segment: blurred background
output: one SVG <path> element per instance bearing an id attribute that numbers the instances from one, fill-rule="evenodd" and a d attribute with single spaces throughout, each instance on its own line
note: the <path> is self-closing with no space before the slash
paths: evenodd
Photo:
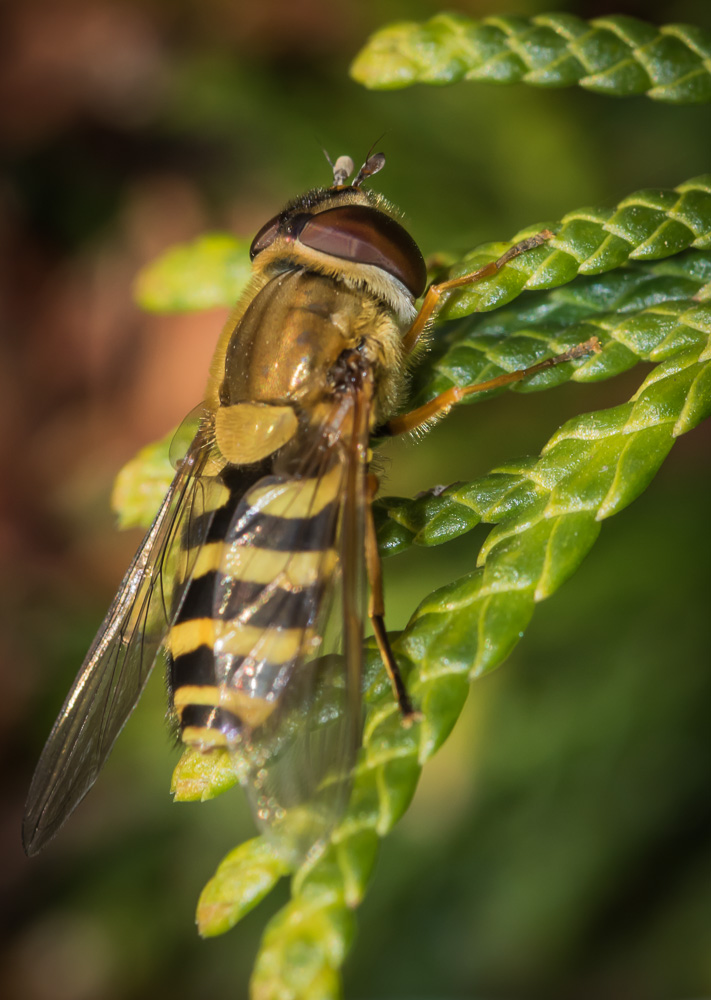
<path id="1" fill-rule="evenodd" d="M 262 0 L 258 5 L 216 0 L 25 0 L 0 7 L 0 404 L 4 474 L 0 483 L 2 807 L 0 811 L 0 889 L 3 893 L 0 995 L 9 1000 L 117 1000 L 243 996 L 264 922 L 287 897 L 281 888 L 228 936 L 199 942 L 191 920 L 197 894 L 222 856 L 253 829 L 237 792 L 204 806 L 173 805 L 167 790 L 177 754 L 165 730 L 162 679 L 156 675 L 91 796 L 45 853 L 30 862 L 22 855 L 19 832 L 26 790 L 42 744 L 141 535 L 115 532 L 108 499 L 114 474 L 140 446 L 167 433 L 202 397 L 207 366 L 224 313 L 146 317 L 131 302 L 136 271 L 165 248 L 213 229 L 249 237 L 295 193 L 331 179 L 321 148 L 361 161 L 380 134 L 388 162 L 376 185 L 400 207 L 425 254 L 466 249 L 586 204 L 610 204 L 639 187 L 673 185 L 711 169 L 709 110 L 530 88 L 473 86 L 369 94 L 348 80 L 348 64 L 372 30 L 395 19 L 423 19 L 445 8 L 478 15 L 566 10 L 588 17 L 617 12 L 711 27 L 708 2 L 426 2 L 422 0 Z M 610 523 L 574 580 L 538 610 L 524 641 L 502 669 L 476 684 L 453 738 L 426 771 L 412 809 L 382 849 L 376 880 L 359 916 L 359 936 L 344 971 L 348 998 L 697 998 L 711 993 L 711 797 L 709 567 L 709 430 L 703 427 L 679 441 L 650 491 Z M 625 401 L 641 379 L 633 372 L 602 386 L 566 386 L 538 396 L 510 394 L 454 414 L 421 444 L 397 442 L 389 449 L 385 492 L 401 494 L 472 477 L 511 457 L 536 452 L 571 413 Z M 438 548 L 409 552 L 385 563 L 390 628 L 400 628 L 427 591 L 473 568 L 482 532 Z"/>

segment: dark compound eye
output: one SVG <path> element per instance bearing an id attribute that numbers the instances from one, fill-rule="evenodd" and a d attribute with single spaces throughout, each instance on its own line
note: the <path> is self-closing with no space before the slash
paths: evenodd
<path id="1" fill-rule="evenodd" d="M 312 216 L 307 213 L 297 213 L 293 214 L 281 214 L 273 218 L 262 227 L 255 237 L 250 248 L 250 256 L 252 260 L 262 251 L 271 245 L 279 235 L 284 237 L 287 242 L 292 241 L 298 237 L 304 225 Z"/>
<path id="2" fill-rule="evenodd" d="M 423 293 L 426 283 L 426 266 L 420 250 L 408 232 L 394 220 L 377 209 L 366 206 L 351 205 L 334 208 L 310 217 L 302 227 L 298 239 L 305 245 L 333 256 L 379 267 L 397 278 L 417 298 Z M 255 239 L 254 246 L 269 235 L 269 223 Z"/>
<path id="3" fill-rule="evenodd" d="M 250 249 L 250 259 L 254 259 L 260 252 L 268 247 L 275 239 L 279 233 L 280 221 L 280 216 L 275 216 L 261 227 L 252 242 Z"/>

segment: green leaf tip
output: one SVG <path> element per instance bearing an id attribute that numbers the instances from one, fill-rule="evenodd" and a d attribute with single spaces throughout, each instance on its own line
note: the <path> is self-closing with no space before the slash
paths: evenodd
<path id="1" fill-rule="evenodd" d="M 568 13 L 549 13 L 532 17 L 494 16 L 476 20 L 457 14 L 439 14 L 424 23 L 404 22 L 388 26 L 375 32 L 355 59 L 350 70 L 353 79 L 371 89 L 396 89 L 416 84 L 444 85 L 464 80 L 502 84 L 521 83 L 552 89 L 576 85 L 602 95 L 619 96 L 645 95 L 652 99 L 672 103 L 699 103 L 711 101 L 711 31 L 684 25 L 656 26 L 631 17 L 615 15 L 587 21 Z"/>
<path id="2" fill-rule="evenodd" d="M 136 302 L 147 311 L 162 313 L 194 311 L 216 307 L 231 307 L 247 284 L 251 274 L 248 243 L 229 235 L 217 233 L 202 236 L 190 243 L 172 247 L 154 261 L 144 267 L 137 277 L 134 292 Z"/>
<path id="3" fill-rule="evenodd" d="M 144 447 L 122 467 L 115 480 L 111 498 L 111 505 L 118 518 L 119 527 L 123 529 L 134 527 L 148 527 L 152 522 L 166 494 L 174 475 L 174 470 L 169 461 L 169 451 L 174 432 Z"/>
<path id="4" fill-rule="evenodd" d="M 266 929 L 251 981 L 250 1000 L 338 1000 L 342 995 L 341 981 L 339 970 L 354 935 L 354 916 L 340 901 L 299 901 L 298 905 L 287 904 L 270 922 Z"/>
<path id="5" fill-rule="evenodd" d="M 288 873 L 283 861 L 278 857 L 271 846 L 260 836 L 242 844 L 227 855 L 219 865 L 213 877 L 205 886 L 199 898 L 196 915 L 199 934 L 203 937 L 217 936 L 229 930 L 267 895 L 281 878 Z"/>
<path id="6" fill-rule="evenodd" d="M 171 791 L 175 802 L 206 801 L 215 797 L 235 785 L 238 779 L 234 764 L 227 751 L 218 748 L 205 753 L 188 746 L 183 752 L 174 770 L 171 782 Z"/>

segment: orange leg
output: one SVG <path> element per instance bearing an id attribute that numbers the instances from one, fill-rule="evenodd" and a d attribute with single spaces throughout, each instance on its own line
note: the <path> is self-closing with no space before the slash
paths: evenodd
<path id="1" fill-rule="evenodd" d="M 372 499 L 378 487 L 378 479 L 371 473 L 368 477 L 369 499 L 366 516 L 366 561 L 370 587 L 369 614 L 380 653 L 391 682 L 394 695 L 399 707 L 404 725 L 409 726 L 420 717 L 419 713 L 415 710 L 410 699 L 387 635 L 384 620 L 384 606 L 381 559 L 378 549 L 372 510 Z"/>
<path id="2" fill-rule="evenodd" d="M 537 234 L 513 246 L 499 258 L 474 272 L 430 286 L 426 294 L 421 308 L 411 327 L 404 336 L 403 341 L 404 350 L 407 355 L 413 350 L 428 322 L 439 306 L 442 294 L 446 292 L 478 281 L 493 275 L 515 257 L 542 244 L 554 235 L 550 230 L 543 230 Z"/>
<path id="3" fill-rule="evenodd" d="M 412 431 L 426 423 L 447 413 L 453 405 L 468 395 L 501 387 L 519 381 L 533 374 L 590 353 L 599 353 L 601 349 L 597 337 L 592 337 L 587 341 L 578 345 L 559 355 L 544 360 L 530 367 L 501 375 L 495 378 L 467 387 L 453 387 L 440 394 L 422 406 L 404 415 L 394 418 L 378 430 L 378 434 L 392 436 Z"/>

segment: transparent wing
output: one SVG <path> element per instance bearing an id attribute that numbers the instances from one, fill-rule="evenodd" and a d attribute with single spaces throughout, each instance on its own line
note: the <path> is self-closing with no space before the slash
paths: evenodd
<path id="1" fill-rule="evenodd" d="M 174 469 L 178 470 L 191 449 L 193 443 L 200 430 L 201 426 L 205 426 L 205 421 L 208 416 L 208 411 L 204 401 L 194 407 L 186 416 L 176 430 L 170 443 L 169 454 L 170 463 Z"/>
<path id="2" fill-rule="evenodd" d="M 288 452 L 282 455 L 271 476 L 261 480 L 245 493 L 228 531 L 214 609 L 219 624 L 215 649 L 217 674 L 221 684 L 221 707 L 240 722 L 228 737 L 238 773 L 247 774 L 246 785 L 257 821 L 286 859 L 295 864 L 319 844 L 344 811 L 361 728 L 360 705 L 363 605 L 363 529 L 366 432 L 361 424 L 359 396 L 343 394 L 320 428 L 295 444 L 302 456 L 297 464 Z"/>
<path id="3" fill-rule="evenodd" d="M 206 496 L 214 481 L 202 474 L 210 454 L 207 434 L 198 432 L 176 475 L 152 525 L 141 544 L 70 691 L 43 750 L 31 783 L 23 825 L 23 841 L 27 854 L 36 854 L 56 832 L 90 789 L 107 758 L 118 735 L 138 701 L 167 630 L 178 609 L 191 572 L 189 561 L 202 543 L 209 528 L 209 516 L 199 516 L 211 508 Z"/>

